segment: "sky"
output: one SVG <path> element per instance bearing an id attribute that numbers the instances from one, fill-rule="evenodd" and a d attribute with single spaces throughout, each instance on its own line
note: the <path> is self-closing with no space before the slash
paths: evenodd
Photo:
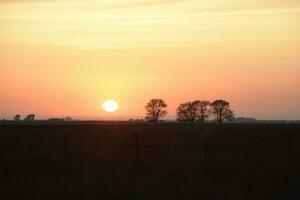
<path id="1" fill-rule="evenodd" d="M 0 0 L 0 118 L 12 119 L 15 114 L 25 115 L 33 112 L 40 118 L 71 116 L 78 119 L 122 120 L 145 117 L 144 105 L 152 98 L 163 98 L 168 105 L 169 118 L 174 118 L 178 104 L 190 100 L 207 100 L 224 99 L 230 102 L 236 116 L 253 117 L 260 119 L 300 119 L 300 9 L 300 0 L 119 0 Z M 101 105 L 107 99 L 115 99 L 119 104 L 119 111 L 112 113 L 104 112 Z"/>

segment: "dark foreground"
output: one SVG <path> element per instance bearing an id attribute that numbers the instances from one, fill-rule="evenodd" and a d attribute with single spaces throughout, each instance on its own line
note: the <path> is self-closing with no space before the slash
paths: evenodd
<path id="1" fill-rule="evenodd" d="M 168 124 L 161 125 L 131 124 L 116 124 L 71 123 L 67 124 L 23 124 L 19 125 L 9 124 L 0 124 L 0 199 L 53 200 L 59 199 L 82 200 L 96 199 L 113 200 L 125 199 L 134 200 L 199 199 L 230 199 L 300 199 L 300 125 L 190 125 Z"/>

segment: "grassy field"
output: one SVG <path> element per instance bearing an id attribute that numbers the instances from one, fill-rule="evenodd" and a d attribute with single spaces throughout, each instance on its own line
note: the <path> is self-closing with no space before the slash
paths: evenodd
<path id="1" fill-rule="evenodd" d="M 16 124 L 2 123 L 0 129 L 0 199 L 19 199 L 42 200 L 71 199 L 69 200 L 110 199 L 116 200 L 123 199 L 137 200 L 184 199 L 217 199 L 300 199 L 300 125 L 265 125 L 261 124 L 245 125 L 229 124 L 225 125 L 203 124 L 205 125 L 169 124 L 154 125 L 127 123 L 50 123 Z"/>

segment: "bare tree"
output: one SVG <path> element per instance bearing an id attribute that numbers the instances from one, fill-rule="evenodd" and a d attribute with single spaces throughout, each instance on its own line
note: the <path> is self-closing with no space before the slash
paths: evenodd
<path id="1" fill-rule="evenodd" d="M 178 108 L 177 109 L 177 120 L 180 121 L 186 121 L 193 122 L 197 120 L 201 122 L 203 122 L 207 119 L 209 115 L 209 111 L 208 107 L 210 104 L 210 102 L 209 101 L 205 101 L 195 100 L 197 101 L 188 102 L 180 104 Z"/>
<path id="2" fill-rule="evenodd" d="M 191 102 L 190 101 L 188 102 L 182 103 L 178 106 L 177 111 L 177 120 L 179 121 L 183 121 L 194 122 L 196 120 L 197 114 L 197 107 L 195 101 Z"/>
<path id="3" fill-rule="evenodd" d="M 161 99 L 151 99 L 147 104 L 145 107 L 145 108 L 147 112 L 146 120 L 152 122 L 156 123 L 160 120 L 162 120 L 165 116 L 166 118 L 167 112 L 166 107 L 167 109 L 167 104 Z"/>
<path id="4" fill-rule="evenodd" d="M 230 108 L 230 103 L 224 100 L 216 100 L 210 104 L 210 111 L 213 116 L 214 116 L 215 120 L 221 123 L 225 120 L 232 121 L 234 118 L 234 114 L 232 110 Z"/>
<path id="5" fill-rule="evenodd" d="M 200 101 L 196 101 L 197 109 L 197 117 L 200 122 L 204 122 L 209 116 L 209 109 L 210 101 L 204 100 Z"/>
<path id="6" fill-rule="evenodd" d="M 16 121 L 20 121 L 21 120 L 21 116 L 22 115 L 19 114 L 15 115 L 14 120 Z"/>

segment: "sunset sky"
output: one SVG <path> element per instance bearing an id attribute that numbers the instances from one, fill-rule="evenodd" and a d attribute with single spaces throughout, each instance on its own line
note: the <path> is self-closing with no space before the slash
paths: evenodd
<path id="1" fill-rule="evenodd" d="M 189 100 L 202 99 L 212 100 L 221 98 L 230 101 L 236 116 L 253 117 L 261 119 L 300 119 L 300 0 L 120 0 L 0 0 L 0 118 L 11 119 L 16 114 L 36 113 L 38 118 L 71 116 L 78 119 L 124 119 L 140 117 L 145 116 L 144 105 L 152 98 L 163 98 L 168 105 L 169 117 L 175 117 L 175 110 L 179 103 Z M 119 110 L 113 113 L 105 113 L 101 106 L 105 99 L 115 99 L 119 104 Z"/>

